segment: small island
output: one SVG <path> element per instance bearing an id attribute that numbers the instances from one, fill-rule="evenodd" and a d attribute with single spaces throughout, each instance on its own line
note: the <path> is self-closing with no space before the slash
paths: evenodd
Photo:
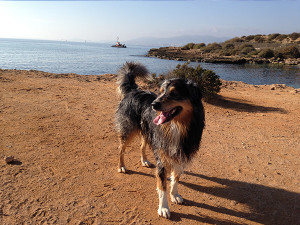
<path id="1" fill-rule="evenodd" d="M 155 57 L 163 59 L 182 61 L 217 63 L 243 64 L 248 63 L 255 63 L 259 64 L 266 63 L 296 65 L 300 64 L 300 33 L 282 34 L 274 33 L 276 34 L 262 35 L 252 35 L 233 38 L 221 43 L 211 43 L 206 45 L 205 43 L 189 43 L 181 47 L 163 47 L 150 49 L 147 55 L 149 57 Z"/>

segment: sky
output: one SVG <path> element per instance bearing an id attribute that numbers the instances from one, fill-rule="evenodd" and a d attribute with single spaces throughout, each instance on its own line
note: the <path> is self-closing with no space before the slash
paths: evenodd
<path id="1" fill-rule="evenodd" d="M 118 35 L 122 41 L 146 37 L 165 38 L 186 35 L 209 35 L 217 37 L 233 37 L 254 34 L 262 34 L 279 33 L 288 34 L 294 32 L 300 32 L 300 0 L 212 0 L 140 1 L 133 1 L 0 1 L 0 38 L 17 38 L 36 39 L 81 41 L 85 40 L 95 42 L 115 41 Z"/>

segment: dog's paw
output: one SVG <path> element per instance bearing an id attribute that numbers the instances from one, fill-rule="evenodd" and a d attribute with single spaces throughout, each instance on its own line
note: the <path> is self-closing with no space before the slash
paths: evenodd
<path id="1" fill-rule="evenodd" d="M 159 208 L 158 211 L 158 215 L 167 219 L 171 218 L 170 217 L 170 209 L 169 208 L 161 207 L 163 208 Z"/>
<path id="2" fill-rule="evenodd" d="M 118 169 L 119 174 L 120 173 L 126 173 L 127 171 L 126 167 L 124 166 L 120 167 Z"/>
<path id="3" fill-rule="evenodd" d="M 152 164 L 147 160 L 141 160 L 142 166 L 150 168 L 152 167 Z"/>
<path id="4" fill-rule="evenodd" d="M 171 202 L 175 203 L 176 204 L 182 204 L 183 202 L 183 198 L 178 194 L 174 194 L 176 195 L 171 194 L 170 196 L 171 198 Z"/>

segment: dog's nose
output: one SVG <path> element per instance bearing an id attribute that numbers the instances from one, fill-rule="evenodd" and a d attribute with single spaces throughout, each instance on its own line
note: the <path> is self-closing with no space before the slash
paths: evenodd
<path id="1" fill-rule="evenodd" d="M 159 102 L 154 102 L 156 101 L 152 102 L 152 104 L 151 104 L 153 109 L 155 110 L 159 110 L 161 107 L 161 103 Z"/>

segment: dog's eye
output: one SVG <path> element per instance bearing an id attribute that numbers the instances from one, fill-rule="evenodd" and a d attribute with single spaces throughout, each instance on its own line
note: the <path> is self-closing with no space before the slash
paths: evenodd
<path id="1" fill-rule="evenodd" d="M 173 90 L 169 92 L 169 95 L 172 97 L 176 97 L 177 95 L 177 93 Z"/>

